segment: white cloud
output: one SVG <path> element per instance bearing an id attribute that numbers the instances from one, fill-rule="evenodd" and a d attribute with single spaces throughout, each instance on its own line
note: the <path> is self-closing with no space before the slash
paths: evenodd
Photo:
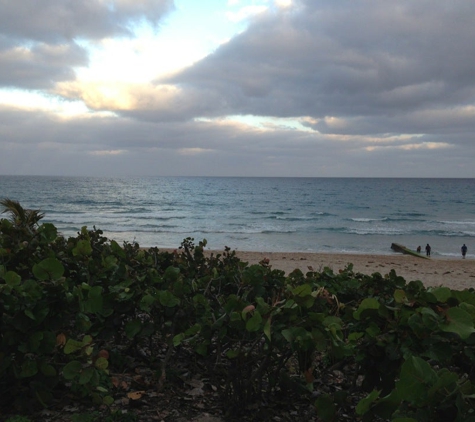
<path id="1" fill-rule="evenodd" d="M 278 8 L 284 8 L 282 9 L 289 8 L 293 5 L 293 1 L 291 0 L 274 0 L 275 4 Z"/>
<path id="2" fill-rule="evenodd" d="M 254 5 L 250 6 L 246 6 L 235 12 L 227 12 L 226 15 L 230 22 L 240 22 L 248 19 L 252 17 L 260 14 L 268 10 L 268 7 L 263 5 Z"/>
<path id="3" fill-rule="evenodd" d="M 89 153 L 90 155 L 101 156 L 112 156 L 124 154 L 127 151 L 123 150 L 99 150 L 97 151 L 90 151 Z"/>

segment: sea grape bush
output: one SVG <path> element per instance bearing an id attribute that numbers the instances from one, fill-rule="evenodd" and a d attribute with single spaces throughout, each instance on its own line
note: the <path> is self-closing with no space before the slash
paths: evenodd
<path id="1" fill-rule="evenodd" d="M 125 369 L 129 360 L 140 355 L 156 372 L 157 389 L 165 390 L 178 361 L 186 359 L 206 370 L 228 408 L 236 415 L 248 404 L 276 397 L 292 397 L 313 404 L 321 421 L 337 421 L 342 414 L 354 414 L 354 420 L 430 421 L 475 421 L 475 388 L 471 382 L 475 377 L 475 294 L 474 290 L 455 291 L 445 287 L 425 288 L 420 281 L 407 282 L 392 270 L 387 276 L 355 274 L 351 265 L 337 272 L 327 268 L 306 273 L 296 270 L 287 275 L 273 268 L 266 259 L 258 265 L 243 263 L 229 247 L 219 254 L 205 254 L 206 240 L 196 244 L 188 237 L 173 254 L 153 248 L 144 250 L 134 243 L 119 244 L 104 237 L 101 230 L 83 228 L 75 237 L 63 238 L 52 224 L 40 224 L 42 214 L 32 211 L 24 212 L 18 203 L 3 203 L 15 218 L 0 219 L 0 404 L 15 403 L 30 396 L 45 406 L 66 387 L 71 394 L 92 399 L 97 405 L 113 405 L 115 393 L 111 374 Z M 345 391 L 319 392 L 318 385 L 327 372 L 338 366 L 352 369 L 351 380 Z M 165 351 L 157 357 L 157 348 Z"/>

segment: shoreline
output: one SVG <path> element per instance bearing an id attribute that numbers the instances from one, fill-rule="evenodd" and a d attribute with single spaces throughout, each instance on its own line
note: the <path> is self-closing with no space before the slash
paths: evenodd
<path id="1" fill-rule="evenodd" d="M 345 268 L 349 263 L 353 264 L 353 271 L 359 273 L 370 275 L 377 272 L 384 276 L 394 269 L 397 275 L 402 277 L 408 282 L 419 279 L 426 287 L 433 286 L 445 286 L 455 290 L 462 290 L 475 287 L 475 260 L 468 258 L 439 258 L 423 259 L 409 255 L 401 254 L 382 255 L 372 254 L 342 254 L 295 252 L 278 252 L 236 251 L 236 256 L 250 265 L 257 264 L 264 259 L 268 259 L 271 268 L 281 270 L 288 274 L 298 268 L 304 273 L 311 271 L 310 266 L 315 271 L 319 271 L 326 267 L 330 268 L 335 272 Z M 223 251 L 211 250 L 205 250 L 205 254 L 222 254 Z M 159 249 L 163 251 L 172 251 L 177 249 Z"/>

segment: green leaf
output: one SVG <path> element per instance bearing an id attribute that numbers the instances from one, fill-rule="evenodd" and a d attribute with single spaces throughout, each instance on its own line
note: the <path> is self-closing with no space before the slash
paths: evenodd
<path id="1" fill-rule="evenodd" d="M 230 359 L 233 359 L 239 356 L 240 354 L 240 350 L 238 349 L 230 349 L 226 352 L 226 356 Z"/>
<path id="2" fill-rule="evenodd" d="M 435 288 L 431 288 L 427 290 L 434 295 L 437 299 L 439 302 L 444 303 L 451 297 L 452 297 L 452 293 L 450 289 L 446 287 L 439 287 Z"/>
<path id="3" fill-rule="evenodd" d="M 103 288 L 100 286 L 94 286 L 89 290 L 88 294 L 88 298 L 85 304 L 85 311 L 93 313 L 101 313 L 103 310 L 103 299 L 102 292 Z"/>
<path id="4" fill-rule="evenodd" d="M 396 303 L 406 303 L 407 301 L 407 297 L 405 291 L 400 289 L 396 289 L 394 292 L 393 296 L 395 300 Z"/>
<path id="5" fill-rule="evenodd" d="M 111 396 L 105 396 L 103 399 L 103 404 L 107 406 L 111 406 L 114 402 L 114 398 Z"/>
<path id="6" fill-rule="evenodd" d="M 380 390 L 374 390 L 364 398 L 359 401 L 356 407 L 356 413 L 359 415 L 363 415 L 367 413 L 371 408 L 372 404 L 378 399 L 381 392 Z"/>
<path id="7" fill-rule="evenodd" d="M 141 331 L 142 327 L 142 323 L 139 319 L 135 319 L 130 321 L 125 325 L 125 330 L 127 337 L 131 339 L 133 338 Z"/>
<path id="8" fill-rule="evenodd" d="M 53 377 L 57 376 L 57 372 L 55 368 L 50 364 L 45 363 L 41 365 L 40 370 L 42 374 L 49 377 Z"/>
<path id="9" fill-rule="evenodd" d="M 38 232 L 44 241 L 51 243 L 57 238 L 57 228 L 51 223 L 44 223 L 39 227 Z"/>
<path id="10" fill-rule="evenodd" d="M 268 318 L 266 321 L 265 325 L 264 326 L 264 330 L 263 328 L 264 333 L 270 342 L 271 340 L 271 318 Z"/>
<path id="11" fill-rule="evenodd" d="M 100 370 L 106 370 L 109 364 L 108 360 L 107 359 L 103 357 L 99 357 L 95 362 L 95 367 Z"/>
<path id="12" fill-rule="evenodd" d="M 166 269 L 164 274 L 164 278 L 166 281 L 170 281 L 172 282 L 177 280 L 180 274 L 180 269 L 172 266 L 171 266 Z"/>
<path id="13" fill-rule="evenodd" d="M 70 339 L 68 339 L 63 349 L 65 354 L 70 354 L 80 350 L 84 347 L 83 343 L 76 340 Z"/>
<path id="14" fill-rule="evenodd" d="M 180 304 L 180 300 L 170 292 L 166 290 L 159 292 L 159 300 L 162 305 L 168 307 L 174 307 Z"/>
<path id="15" fill-rule="evenodd" d="M 21 277 L 16 272 L 12 271 L 8 271 L 5 275 L 5 281 L 10 287 L 14 287 L 19 285 L 21 282 Z"/>
<path id="16" fill-rule="evenodd" d="M 445 332 L 450 332 L 455 333 L 459 335 L 461 339 L 466 340 L 471 334 L 475 332 L 474 323 L 472 316 L 467 312 L 459 307 L 457 307 L 448 309 L 446 313 L 447 319 L 447 324 L 441 325 L 440 329 Z"/>
<path id="17" fill-rule="evenodd" d="M 83 346 L 84 346 L 88 345 L 92 343 L 93 339 L 91 335 L 85 335 L 82 340 L 82 342 Z"/>
<path id="18" fill-rule="evenodd" d="M 320 397 L 316 400 L 315 405 L 318 417 L 320 421 L 327 422 L 331 422 L 335 420 L 336 412 L 336 407 L 331 397 L 327 394 Z"/>
<path id="19" fill-rule="evenodd" d="M 254 332 L 259 330 L 260 327 L 262 322 L 262 318 L 260 313 L 256 310 L 255 310 L 253 315 L 252 316 L 246 323 L 246 330 L 250 332 Z"/>
<path id="20" fill-rule="evenodd" d="M 31 360 L 27 360 L 22 364 L 21 368 L 20 377 L 25 378 L 35 376 L 38 371 L 38 369 L 36 361 Z"/>
<path id="21" fill-rule="evenodd" d="M 174 336 L 173 339 L 173 344 L 175 347 L 181 344 L 181 343 L 186 337 L 184 333 L 180 333 L 180 334 Z"/>
<path id="22" fill-rule="evenodd" d="M 79 240 L 77 243 L 76 247 L 72 250 L 73 256 L 87 256 L 91 254 L 92 252 L 92 248 L 89 240 Z"/>
<path id="23" fill-rule="evenodd" d="M 90 367 L 86 368 L 80 372 L 78 383 L 81 385 L 85 385 L 89 383 L 93 377 L 95 370 L 93 367 Z"/>
<path id="24" fill-rule="evenodd" d="M 156 300 L 155 297 L 149 294 L 147 294 L 143 296 L 140 302 L 140 309 L 144 311 L 149 311 Z"/>
<path id="25" fill-rule="evenodd" d="M 283 329 L 281 333 L 284 338 L 290 343 L 294 342 L 293 341 L 294 337 L 292 330 L 293 329 Z"/>
<path id="26" fill-rule="evenodd" d="M 28 343 L 29 343 L 29 347 L 31 352 L 36 352 L 38 349 L 43 339 L 43 332 L 36 332 L 32 334 L 31 333 Z"/>
<path id="27" fill-rule="evenodd" d="M 35 321 L 36 319 L 35 315 L 33 313 L 30 309 L 25 309 L 23 313 L 31 319 Z"/>
<path id="28" fill-rule="evenodd" d="M 61 262 L 55 258 L 47 258 L 42 261 L 34 265 L 32 270 L 35 277 L 39 280 L 56 280 L 63 276 L 64 272 L 64 268 Z"/>
<path id="29" fill-rule="evenodd" d="M 312 289 L 310 285 L 308 284 L 303 284 L 299 286 L 292 290 L 292 293 L 296 296 L 304 297 L 312 294 Z"/>
<path id="30" fill-rule="evenodd" d="M 353 313 L 353 317 L 357 320 L 360 320 L 362 313 L 369 310 L 377 310 L 380 308 L 380 304 L 377 299 L 373 298 L 365 298 L 360 304 L 357 310 Z"/>
<path id="31" fill-rule="evenodd" d="M 79 376 L 82 370 L 82 364 L 78 361 L 72 361 L 65 365 L 63 369 L 63 377 L 67 380 L 71 380 Z"/>
<path id="32" fill-rule="evenodd" d="M 401 369 L 400 378 L 396 383 L 396 388 L 398 395 L 401 399 L 417 405 L 424 405 L 427 398 L 427 393 L 428 387 L 434 385 L 437 380 L 437 376 L 435 372 L 426 361 L 418 357 L 412 356 L 403 363 Z"/>
<path id="33" fill-rule="evenodd" d="M 121 258 L 125 258 L 126 256 L 124 249 L 115 241 L 113 240 L 111 240 L 111 244 L 110 242 L 112 252 L 117 255 Z"/>
<path id="34" fill-rule="evenodd" d="M 230 321 L 241 321 L 243 318 L 241 314 L 242 313 L 236 312 L 232 312 L 230 315 Z"/>

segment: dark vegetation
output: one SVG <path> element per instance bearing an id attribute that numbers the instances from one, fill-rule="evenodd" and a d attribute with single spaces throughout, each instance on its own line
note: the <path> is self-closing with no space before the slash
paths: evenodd
<path id="1" fill-rule="evenodd" d="M 141 250 L 137 244 L 120 244 L 105 238 L 100 230 L 83 228 L 77 237 L 63 238 L 51 223 L 40 224 L 42 213 L 24 209 L 12 200 L 1 201 L 8 218 L 0 219 L 0 419 L 14 421 L 190 421 L 205 413 L 225 421 L 307 420 L 330 421 L 475 421 L 475 319 L 475 291 L 455 291 L 445 287 L 425 288 L 420 281 L 407 282 L 393 271 L 385 276 L 354 273 L 351 265 L 337 272 L 324 268 L 304 274 L 298 269 L 287 276 L 264 261 L 252 266 L 239 260 L 230 249 L 209 257 L 204 255 L 205 240 L 197 245 L 188 237 L 174 254 L 156 249 Z"/>

